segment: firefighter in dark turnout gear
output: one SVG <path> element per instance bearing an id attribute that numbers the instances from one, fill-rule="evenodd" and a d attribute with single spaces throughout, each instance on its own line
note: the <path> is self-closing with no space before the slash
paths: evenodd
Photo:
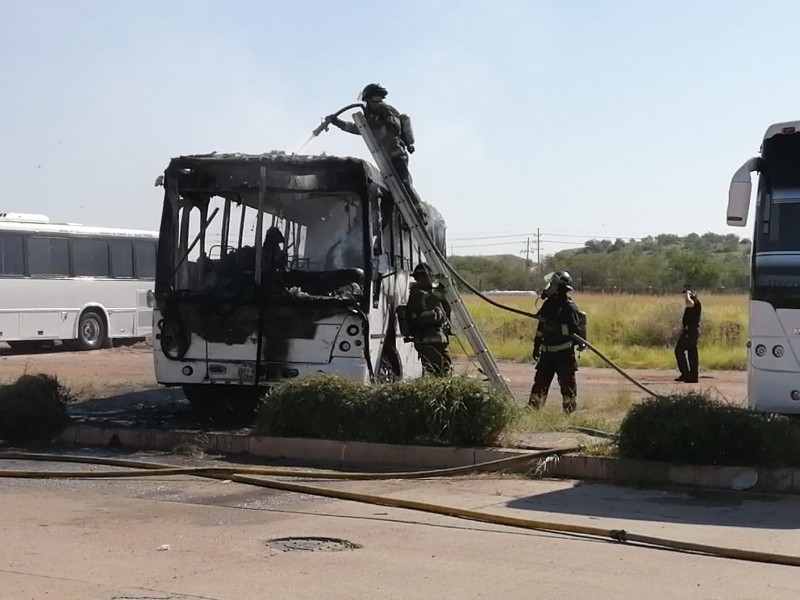
<path id="1" fill-rule="evenodd" d="M 579 333 L 580 323 L 580 312 L 567 293 L 573 290 L 571 276 L 565 270 L 548 274 L 545 278 L 547 285 L 541 295 L 545 300 L 538 314 L 539 322 L 535 335 L 533 350 L 533 359 L 537 365 L 528 405 L 538 409 L 544 406 L 553 377 L 557 375 L 562 397 L 562 407 L 565 412 L 570 413 L 576 410 L 577 383 L 576 379 L 577 363 L 575 352 L 576 342 L 570 336 Z"/>
<path id="2" fill-rule="evenodd" d="M 682 319 L 682 330 L 674 349 L 677 364 L 680 374 L 675 380 L 681 382 L 694 383 L 698 382 L 698 351 L 697 347 L 699 336 L 699 330 L 702 305 L 697 295 L 688 285 L 684 285 L 682 292 L 685 307 Z"/>
<path id="3" fill-rule="evenodd" d="M 449 350 L 448 335 L 452 333 L 450 327 L 451 308 L 449 302 L 444 298 L 443 289 L 440 284 L 433 285 L 431 268 L 425 263 L 418 263 L 411 275 L 416 281 L 411 284 L 407 308 L 408 324 L 415 348 L 419 355 L 425 374 L 436 376 L 450 376 L 452 369 L 452 362 Z"/>
<path id="4" fill-rule="evenodd" d="M 412 185 L 412 179 L 409 169 L 409 154 L 414 152 L 414 141 L 410 121 L 407 116 L 400 114 L 398 110 L 383 101 L 389 92 L 379 84 L 372 83 L 366 86 L 361 93 L 361 99 L 365 104 L 364 112 L 366 120 L 378 142 L 387 153 L 395 170 L 424 219 L 427 220 L 427 216 L 422 206 L 421 201 Z M 334 115 L 330 115 L 324 119 L 342 130 L 359 136 L 358 128 L 354 123 L 345 121 Z"/>

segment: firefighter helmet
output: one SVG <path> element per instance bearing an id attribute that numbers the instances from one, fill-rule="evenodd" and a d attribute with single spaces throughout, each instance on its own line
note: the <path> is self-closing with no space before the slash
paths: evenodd
<path id="1" fill-rule="evenodd" d="M 375 83 L 371 83 L 366 86 L 362 91 L 361 96 L 361 100 L 365 101 L 369 98 L 377 96 L 384 98 L 388 95 L 388 91 L 384 87 L 379 84 Z"/>
<path id="2" fill-rule="evenodd" d="M 432 270 L 428 264 L 420 261 L 416 266 L 412 272 L 412 278 L 418 279 L 423 275 L 429 278 L 432 276 Z"/>
<path id="3" fill-rule="evenodd" d="M 546 285 L 542 293 L 543 298 L 556 295 L 560 291 L 571 291 L 575 288 L 572 287 L 572 276 L 566 271 L 557 271 L 546 274 L 544 278 Z"/>

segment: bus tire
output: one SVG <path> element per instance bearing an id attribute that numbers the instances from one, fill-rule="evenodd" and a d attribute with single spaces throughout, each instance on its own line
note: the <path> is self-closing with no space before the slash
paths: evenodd
<path id="1" fill-rule="evenodd" d="M 76 341 L 77 349 L 84 350 L 93 350 L 101 348 L 106 344 L 107 338 L 107 328 L 103 316 L 98 312 L 91 310 L 87 310 L 82 313 L 79 319 L 78 328 L 78 335 Z"/>

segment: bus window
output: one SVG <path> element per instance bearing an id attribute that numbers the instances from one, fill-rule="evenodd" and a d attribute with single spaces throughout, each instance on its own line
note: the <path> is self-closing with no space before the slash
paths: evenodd
<path id="1" fill-rule="evenodd" d="M 156 261 L 156 245 L 151 242 L 137 242 L 133 244 L 134 248 L 135 268 L 136 277 L 142 279 L 154 279 L 155 275 Z"/>
<path id="2" fill-rule="evenodd" d="M 29 237 L 27 240 L 28 274 L 32 276 L 69 276 L 69 264 L 68 243 L 67 239 L 46 237 Z"/>
<path id="3" fill-rule="evenodd" d="M 0 275 L 10 276 L 15 275 L 24 275 L 23 245 L 23 237 L 18 235 L 0 234 Z"/>
<path id="4" fill-rule="evenodd" d="M 73 270 L 75 276 L 84 276 L 109 277 L 108 245 L 107 240 L 84 238 L 70 239 L 73 261 Z"/>
<path id="5" fill-rule="evenodd" d="M 109 240 L 109 250 L 111 262 L 111 277 L 118 278 L 134 278 L 133 250 L 131 242 L 127 240 Z"/>

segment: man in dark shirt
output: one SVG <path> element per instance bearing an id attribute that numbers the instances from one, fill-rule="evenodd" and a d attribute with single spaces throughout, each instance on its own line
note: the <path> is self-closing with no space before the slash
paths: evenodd
<path id="1" fill-rule="evenodd" d="M 675 353 L 677 364 L 680 374 L 675 380 L 681 382 L 694 383 L 698 382 L 698 351 L 697 347 L 699 336 L 699 330 L 702 307 L 698 297 L 689 285 L 684 285 L 682 292 L 685 306 L 682 321 L 682 330 L 675 346 Z"/>
<path id="2" fill-rule="evenodd" d="M 546 276 L 547 286 L 541 295 L 545 300 L 539 312 L 539 323 L 535 334 L 533 350 L 533 359 L 537 365 L 528 405 L 537 409 L 544 406 L 553 377 L 557 375 L 562 395 L 562 409 L 569 414 L 576 410 L 577 384 L 576 378 L 577 364 L 575 353 L 575 343 L 571 335 L 579 333 L 580 319 L 578 308 L 567 294 L 573 290 L 571 276 L 565 271 L 557 271 Z"/>

